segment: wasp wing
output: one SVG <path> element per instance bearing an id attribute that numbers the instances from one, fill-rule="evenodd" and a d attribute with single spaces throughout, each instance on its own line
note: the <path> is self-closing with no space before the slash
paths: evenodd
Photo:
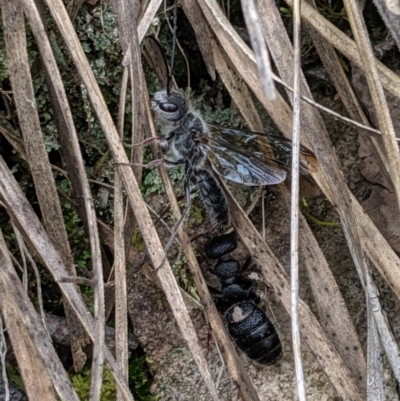
<path id="1" fill-rule="evenodd" d="M 207 138 L 206 144 L 208 150 L 208 154 L 212 159 L 216 172 L 227 179 L 242 184 L 250 186 L 269 185 L 274 185 L 283 182 L 286 178 L 286 171 L 280 168 L 275 165 L 265 157 L 258 147 L 256 148 L 251 144 L 247 146 L 246 141 L 250 132 L 244 132 L 232 129 L 210 125 L 210 137 Z"/>
<path id="2" fill-rule="evenodd" d="M 232 181 L 242 184 L 251 186 L 279 184 L 285 180 L 287 174 L 285 170 L 289 168 L 292 150 L 292 142 L 286 138 L 265 133 L 259 133 L 232 128 L 222 127 L 213 124 L 209 124 L 210 136 L 206 138 L 208 153 L 213 160 L 214 165 L 218 174 Z M 302 159 L 300 163 L 302 174 L 307 174 L 309 165 L 309 159 L 315 158 L 314 153 L 305 147 L 301 146 L 300 151 L 302 155 Z M 265 154 L 267 149 L 273 150 L 273 156 L 269 157 Z"/>

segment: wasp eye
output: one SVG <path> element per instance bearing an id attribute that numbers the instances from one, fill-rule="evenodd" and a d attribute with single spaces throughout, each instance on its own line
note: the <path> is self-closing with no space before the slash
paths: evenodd
<path id="1" fill-rule="evenodd" d="M 175 103 L 167 102 L 163 102 L 159 104 L 159 108 L 163 111 L 169 113 L 173 113 L 177 111 L 178 111 L 178 107 Z"/>

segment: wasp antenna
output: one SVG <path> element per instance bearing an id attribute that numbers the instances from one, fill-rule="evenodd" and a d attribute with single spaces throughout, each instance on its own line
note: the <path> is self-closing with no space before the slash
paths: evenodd
<path id="1" fill-rule="evenodd" d="M 172 77 L 171 73 L 168 73 L 167 78 L 167 84 L 166 89 L 168 97 L 172 96 L 171 95 L 172 83 Z"/>
<path id="2" fill-rule="evenodd" d="M 176 51 L 176 45 L 177 25 L 177 0 L 175 0 L 173 10 L 174 10 L 173 29 L 172 51 L 170 70 L 167 79 L 167 88 L 166 88 L 168 96 L 170 96 L 171 95 L 172 83 L 173 72 L 175 55 Z"/>

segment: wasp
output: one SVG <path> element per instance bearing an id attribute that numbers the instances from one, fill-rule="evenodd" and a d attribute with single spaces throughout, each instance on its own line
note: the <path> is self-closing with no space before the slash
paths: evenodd
<path id="1" fill-rule="evenodd" d="M 164 54 L 158 41 L 153 41 L 159 48 L 166 65 L 167 83 L 165 88 L 154 93 L 151 100 L 151 105 L 160 130 L 160 145 L 164 152 L 164 158 L 150 163 L 152 167 L 162 162 L 168 167 L 185 166 L 183 183 L 186 202 L 182 216 L 175 225 L 174 231 L 165 248 L 166 254 L 177 232 L 178 227 L 188 215 L 191 204 L 190 184 L 195 184 L 212 223 L 215 236 L 206 247 L 206 254 L 210 258 L 219 260 L 213 271 L 221 282 L 222 291 L 212 290 L 214 300 L 218 309 L 225 315 L 230 333 L 239 347 L 251 358 L 262 364 L 272 364 L 282 356 L 282 346 L 275 328 L 263 311 L 257 305 L 260 301 L 250 281 L 241 277 L 242 269 L 237 260 L 225 258 L 236 246 L 236 242 L 221 235 L 229 225 L 229 209 L 225 195 L 218 181 L 218 176 L 239 184 L 250 186 L 276 185 L 285 181 L 291 160 L 292 144 L 290 140 L 274 135 L 221 126 L 206 121 L 183 91 L 172 87 L 172 75 L 175 46 L 177 21 L 175 1 L 174 10 L 174 32 L 171 65 L 169 69 Z M 302 145 L 300 151 L 301 158 L 300 163 L 301 172 L 306 175 L 315 158 L 313 152 Z"/>

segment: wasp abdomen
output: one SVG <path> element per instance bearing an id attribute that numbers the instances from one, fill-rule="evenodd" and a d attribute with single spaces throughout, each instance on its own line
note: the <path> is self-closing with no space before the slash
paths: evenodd
<path id="1" fill-rule="evenodd" d="M 229 234 L 223 235 L 211 238 L 205 245 L 205 250 L 206 256 L 210 259 L 218 259 L 236 249 L 237 245 L 235 238 L 233 233 Z"/>
<path id="2" fill-rule="evenodd" d="M 251 302 L 243 303 L 235 306 L 227 312 L 226 316 L 228 323 L 228 328 L 231 335 L 235 340 L 238 347 L 246 353 L 249 358 L 253 359 L 262 364 L 273 364 L 282 356 L 282 346 L 275 328 L 263 311 Z"/>
<path id="3" fill-rule="evenodd" d="M 263 311 L 255 305 L 259 302 L 259 298 L 254 289 L 251 281 L 241 277 L 242 269 L 238 261 L 234 259 L 220 259 L 215 267 L 213 273 L 217 276 L 221 283 L 221 292 L 212 288 L 212 294 L 217 307 L 220 312 L 225 314 L 229 331 L 239 348 L 245 352 L 249 358 L 253 359 L 259 363 L 267 365 L 275 363 L 282 356 L 282 346 L 278 335 L 272 323 Z M 236 248 L 236 242 L 232 235 L 224 235 L 219 237 L 215 237 L 206 244 L 206 253 L 208 257 L 221 258 Z"/>
<path id="4" fill-rule="evenodd" d="M 242 302 L 239 304 L 234 306 L 226 312 L 226 317 L 228 324 L 229 330 L 231 334 L 235 339 L 243 336 L 249 333 L 265 322 L 267 318 L 266 317 L 265 313 L 251 302 Z"/>
<path id="5" fill-rule="evenodd" d="M 221 188 L 217 182 L 207 170 L 199 169 L 194 172 L 193 175 L 200 193 L 202 199 L 213 224 L 214 231 L 218 233 L 226 229 L 229 224 L 229 211 L 225 196 Z"/>

